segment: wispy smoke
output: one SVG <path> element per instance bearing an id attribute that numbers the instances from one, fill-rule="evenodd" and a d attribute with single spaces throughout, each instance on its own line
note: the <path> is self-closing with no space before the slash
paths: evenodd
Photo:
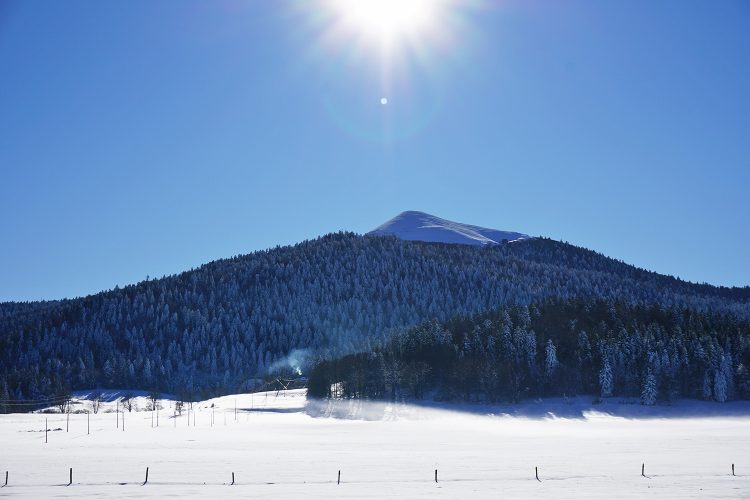
<path id="1" fill-rule="evenodd" d="M 289 369 L 293 370 L 298 375 L 302 375 L 302 369 L 306 364 L 307 360 L 311 353 L 309 349 L 296 349 L 291 351 L 288 355 L 274 362 L 270 367 L 268 371 L 272 373 L 272 372 Z"/>

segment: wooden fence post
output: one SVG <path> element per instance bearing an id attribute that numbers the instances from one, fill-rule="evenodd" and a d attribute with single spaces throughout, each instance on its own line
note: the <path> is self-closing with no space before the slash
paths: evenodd
<path id="1" fill-rule="evenodd" d="M 340 484 L 341 472 L 339 469 L 338 474 L 337 484 Z"/>
<path id="2" fill-rule="evenodd" d="M 48 443 L 48 421 L 46 417 L 45 420 L 45 443 Z"/>
<path id="3" fill-rule="evenodd" d="M 538 467 L 535 467 L 535 476 L 537 481 L 540 481 L 538 473 Z"/>
<path id="4" fill-rule="evenodd" d="M 3 487 L 7 486 L 8 482 L 8 477 L 9 473 L 10 472 L 6 471 L 5 479 L 5 483 L 4 483 Z"/>
<path id="5" fill-rule="evenodd" d="M 90 435 L 90 413 L 87 412 L 87 435 Z"/>
<path id="6" fill-rule="evenodd" d="M 642 469 L 641 473 L 642 477 L 645 477 L 645 463 L 642 464 Z"/>
<path id="7" fill-rule="evenodd" d="M 73 471 L 72 466 L 69 470 L 69 482 L 68 486 L 72 485 L 73 479 Z"/>
<path id="8" fill-rule="evenodd" d="M 732 476 L 735 476 L 735 464 L 731 464 L 732 474 Z"/>
<path id="9" fill-rule="evenodd" d="M 119 400 L 120 399 L 116 400 L 116 420 L 117 424 L 116 425 L 119 430 Z"/>
<path id="10" fill-rule="evenodd" d="M 436 468 L 434 471 L 434 479 L 437 484 L 438 482 L 438 471 Z"/>
<path id="11" fill-rule="evenodd" d="M 146 468 L 145 480 L 143 484 L 144 485 L 146 485 L 148 481 L 149 471 L 149 467 Z"/>
<path id="12" fill-rule="evenodd" d="M 235 475 L 233 471 L 232 474 L 232 480 L 231 485 L 234 485 L 235 483 Z"/>

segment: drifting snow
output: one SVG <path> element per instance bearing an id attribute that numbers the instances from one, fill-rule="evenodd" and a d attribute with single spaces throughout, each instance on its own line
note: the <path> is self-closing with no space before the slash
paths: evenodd
<path id="1" fill-rule="evenodd" d="M 377 236 L 394 235 L 401 239 L 408 240 L 474 245 L 496 244 L 505 241 L 513 241 L 530 238 L 522 233 L 503 231 L 449 221 L 423 212 L 415 211 L 407 211 L 398 215 L 367 234 Z"/>
<path id="2" fill-rule="evenodd" d="M 423 406 L 353 401 L 307 402 L 303 390 L 220 397 L 192 405 L 189 426 L 187 408 L 175 418 L 175 402 L 163 399 L 158 415 L 142 409 L 149 402 L 142 395 L 137 401 L 140 410 L 125 414 L 125 431 L 115 402 L 104 403 L 99 413 L 90 415 L 91 435 L 87 434 L 87 414 L 70 414 L 70 431 L 66 433 L 66 414 L 27 414 L 0 415 L 0 473 L 9 470 L 9 484 L 0 494 L 12 498 L 159 498 L 163 497 L 312 498 L 523 498 L 631 498 L 742 497 L 750 493 L 750 403 L 722 404 L 685 402 L 672 407 L 647 408 L 636 405 L 610 403 L 593 406 L 584 399 L 529 402 L 511 406 Z M 69 467 L 74 469 L 73 485 L 67 486 Z M 51 430 L 45 445 L 44 418 Z M 731 462 L 737 463 L 736 478 L 731 475 Z M 143 485 L 146 467 L 150 467 L 148 484 Z M 77 408 L 92 407 L 90 402 L 80 401 Z M 235 472 L 235 485 L 230 487 L 231 473 Z M 641 464 L 645 462 L 645 477 L 641 477 Z M 341 471 L 341 485 L 337 485 L 337 471 Z M 533 474 L 538 466 L 540 481 Z M 691 418 L 676 417 L 687 412 Z"/>

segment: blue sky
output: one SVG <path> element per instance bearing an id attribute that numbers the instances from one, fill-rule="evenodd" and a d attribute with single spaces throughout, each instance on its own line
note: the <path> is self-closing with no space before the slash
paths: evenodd
<path id="1" fill-rule="evenodd" d="M 744 0 L 631 2 L 508 0 L 451 8 L 433 33 L 395 46 L 387 58 L 353 32 L 331 34 L 333 27 L 324 6 L 300 1 L 134 1 L 130 2 L 2 0 L 0 10 L 0 301 L 78 296 L 188 269 L 215 259 L 302 240 L 341 229 L 364 233 L 405 209 L 423 210 L 448 219 L 565 240 L 658 272 L 721 285 L 750 285 L 750 3 Z"/>

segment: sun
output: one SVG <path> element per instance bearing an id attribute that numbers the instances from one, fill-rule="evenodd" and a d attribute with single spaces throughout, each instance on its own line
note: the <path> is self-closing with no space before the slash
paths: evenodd
<path id="1" fill-rule="evenodd" d="M 320 76 L 326 83 L 362 94 L 362 100 L 343 104 L 336 92 L 326 93 L 326 109 L 338 124 L 357 135 L 380 142 L 390 142 L 416 134 L 434 118 L 443 100 L 440 90 L 443 80 L 450 72 L 449 66 L 462 63 L 462 57 L 477 40 L 472 22 L 491 0 L 301 0 L 297 2 L 288 2 L 294 24 L 300 28 L 294 31 L 295 38 L 306 41 L 304 64 L 315 64 Z"/>
<path id="2" fill-rule="evenodd" d="M 341 27 L 385 44 L 390 44 L 402 38 L 409 38 L 414 37 L 434 27 L 440 0 L 330 0 L 330 7 L 338 19 Z"/>

